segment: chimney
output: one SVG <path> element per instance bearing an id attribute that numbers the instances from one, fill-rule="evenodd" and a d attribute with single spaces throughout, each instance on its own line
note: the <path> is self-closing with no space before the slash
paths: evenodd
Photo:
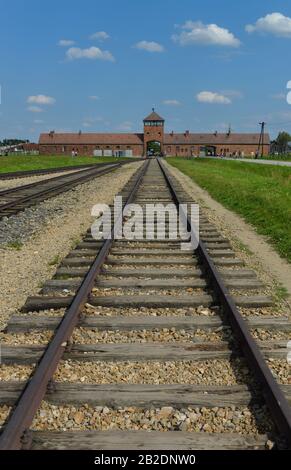
<path id="1" fill-rule="evenodd" d="M 49 135 L 52 139 L 55 133 L 55 131 L 53 130 L 49 132 Z"/>
<path id="2" fill-rule="evenodd" d="M 215 138 L 218 134 L 218 131 L 216 130 L 214 133 Z"/>
<path id="3" fill-rule="evenodd" d="M 78 135 L 81 136 L 82 135 L 82 131 L 80 130 L 79 130 Z"/>
<path id="4" fill-rule="evenodd" d="M 170 134 L 172 138 L 174 135 L 174 131 L 173 132 L 172 130 Z"/>
<path id="5" fill-rule="evenodd" d="M 189 135 L 189 130 L 186 130 L 185 133 L 185 137 L 188 137 Z"/>

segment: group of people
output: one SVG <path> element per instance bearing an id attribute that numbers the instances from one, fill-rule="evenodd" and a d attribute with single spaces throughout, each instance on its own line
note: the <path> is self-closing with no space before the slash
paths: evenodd
<path id="1" fill-rule="evenodd" d="M 74 149 L 73 149 L 71 153 L 72 157 L 78 157 L 78 151 Z"/>
<path id="2" fill-rule="evenodd" d="M 224 158 L 222 157 L 239 158 L 244 158 L 245 156 L 244 152 L 242 151 L 238 151 L 234 152 L 222 152 L 219 154 L 217 154 L 217 157 Z"/>

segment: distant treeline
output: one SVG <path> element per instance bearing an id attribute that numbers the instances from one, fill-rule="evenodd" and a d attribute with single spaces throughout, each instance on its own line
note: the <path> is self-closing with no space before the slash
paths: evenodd
<path id="1" fill-rule="evenodd" d="M 3 139 L 3 141 L 0 141 L 0 146 L 9 146 L 16 145 L 24 143 L 29 143 L 29 140 L 13 139 Z"/>
<path id="2" fill-rule="evenodd" d="M 277 139 L 271 142 L 271 153 L 277 152 L 280 154 L 290 153 L 291 149 L 291 135 L 287 132 L 283 131 L 278 133 Z"/>

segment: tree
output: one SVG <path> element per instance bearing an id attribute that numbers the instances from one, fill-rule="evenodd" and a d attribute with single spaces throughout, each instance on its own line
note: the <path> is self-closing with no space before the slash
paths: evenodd
<path id="1" fill-rule="evenodd" d="M 24 143 L 29 143 L 29 140 L 19 139 L 3 139 L 2 143 L 0 140 L 0 146 L 9 146 L 16 145 Z"/>
<path id="2" fill-rule="evenodd" d="M 153 142 L 149 142 L 147 146 L 147 151 L 148 151 L 155 155 L 159 155 L 161 151 L 161 146 L 160 142 L 152 141 Z"/>
<path id="3" fill-rule="evenodd" d="M 281 153 L 286 153 L 286 152 L 288 149 L 288 143 L 291 142 L 291 135 L 288 133 L 284 131 L 280 132 L 279 133 L 277 139 L 277 144 L 278 152 Z"/>

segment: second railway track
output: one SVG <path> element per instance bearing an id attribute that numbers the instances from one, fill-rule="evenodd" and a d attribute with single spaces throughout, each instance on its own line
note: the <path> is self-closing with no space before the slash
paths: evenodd
<path id="1" fill-rule="evenodd" d="M 101 164 L 97 166 L 86 168 L 82 168 L 81 170 L 25 185 L 14 187 L 0 191 L 0 220 L 4 217 L 8 217 L 22 211 L 47 199 L 67 191 L 78 185 L 86 182 L 92 179 L 109 173 L 120 167 L 123 163 L 113 163 L 111 164 Z"/>
<path id="2" fill-rule="evenodd" d="M 291 446 L 290 385 L 278 383 L 271 373 L 271 368 L 276 366 L 283 371 L 287 360 L 287 339 L 291 329 L 291 320 L 264 315 L 242 315 L 243 309 L 272 309 L 272 300 L 264 294 L 264 288 L 253 272 L 245 268 L 232 250 L 230 244 L 202 214 L 200 224 L 201 243 L 194 253 L 180 251 L 180 241 L 108 240 L 103 243 L 93 239 L 89 230 L 82 242 L 64 259 L 53 280 L 46 282 L 38 296 L 28 298 L 20 314 L 11 318 L 2 339 L 2 368 L 10 368 L 14 377 L 25 376 L 27 381 L 0 382 L 0 402 L 7 417 L 0 439 L 0 449 L 260 449 Z M 151 159 L 129 181 L 122 192 L 125 200 L 143 205 L 149 202 L 169 203 L 190 202 L 188 194 L 161 163 Z M 254 332 L 267 331 L 268 340 L 254 339 Z"/>

